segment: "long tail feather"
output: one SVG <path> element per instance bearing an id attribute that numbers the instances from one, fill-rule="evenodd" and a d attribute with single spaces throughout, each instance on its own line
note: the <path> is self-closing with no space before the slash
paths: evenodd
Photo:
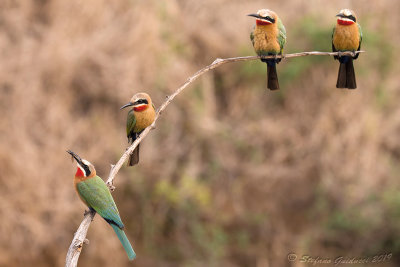
<path id="1" fill-rule="evenodd" d="M 275 61 L 268 61 L 267 64 L 267 78 L 268 82 L 267 83 L 267 87 L 271 90 L 278 90 L 279 88 L 279 84 Z"/>
<path id="2" fill-rule="evenodd" d="M 128 166 L 133 166 L 137 164 L 138 164 L 139 160 L 139 144 L 132 153 L 129 158 L 128 162 Z"/>
<path id="3" fill-rule="evenodd" d="M 136 256 L 136 255 L 128 239 L 123 230 L 120 229 L 117 225 L 111 224 L 110 224 L 114 230 L 123 246 L 128 256 L 129 260 L 133 260 Z"/>
<path id="4" fill-rule="evenodd" d="M 351 57 L 348 62 L 346 64 L 346 82 L 347 88 L 351 89 L 355 89 L 357 88 L 356 81 L 355 73 L 353 64 L 353 60 Z"/>
<path id="5" fill-rule="evenodd" d="M 338 74 L 337 82 L 336 87 L 339 88 L 347 88 L 346 84 L 347 78 L 346 79 L 347 74 L 346 69 L 346 63 L 340 63 Z"/>

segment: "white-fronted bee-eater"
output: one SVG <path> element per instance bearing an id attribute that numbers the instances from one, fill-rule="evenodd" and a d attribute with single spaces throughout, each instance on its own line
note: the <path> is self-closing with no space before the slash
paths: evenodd
<path id="1" fill-rule="evenodd" d="M 123 246 L 128 256 L 129 260 L 133 260 L 136 256 L 134 251 L 124 231 L 123 232 L 124 226 L 121 219 L 116 205 L 107 186 L 101 178 L 97 176 L 96 171 L 93 165 L 85 159 L 81 159 L 77 154 L 69 150 L 67 152 L 77 161 L 77 170 L 73 181 L 76 192 L 80 198 L 89 209 L 96 211 L 114 230 Z"/>
<path id="2" fill-rule="evenodd" d="M 286 41 L 286 30 L 280 19 L 275 12 L 267 9 L 261 9 L 255 14 L 249 14 L 248 16 L 256 17 L 256 24 L 250 35 L 250 37 L 256 53 L 260 56 L 281 55 Z M 271 90 L 275 90 L 279 89 L 279 83 L 276 68 L 276 64 L 280 62 L 282 58 L 273 58 L 269 59 L 260 59 L 267 64 L 267 81 L 268 79 L 267 87 Z"/>
<path id="3" fill-rule="evenodd" d="M 156 113 L 155 108 L 149 95 L 145 93 L 136 93 L 131 99 L 129 103 L 125 105 L 120 108 L 121 109 L 132 106 L 132 108 L 128 113 L 126 127 L 126 131 L 129 144 L 133 143 L 138 137 L 143 130 L 152 124 L 155 118 Z M 128 166 L 132 166 L 136 165 L 139 161 L 139 144 L 130 156 L 128 162 Z"/>
<path id="4" fill-rule="evenodd" d="M 360 25 L 357 23 L 357 19 L 355 13 L 351 10 L 347 9 L 343 9 L 336 15 L 337 19 L 337 23 L 333 30 L 332 41 L 332 48 L 333 52 L 354 51 L 352 52 L 359 51 L 361 47 L 362 37 L 362 33 Z M 350 56 L 334 56 L 335 59 L 339 60 L 340 64 L 337 81 L 336 88 L 344 88 L 353 89 L 357 88 L 355 74 L 354 70 L 353 61 L 358 58 L 359 54 L 357 53 L 354 57 Z"/>

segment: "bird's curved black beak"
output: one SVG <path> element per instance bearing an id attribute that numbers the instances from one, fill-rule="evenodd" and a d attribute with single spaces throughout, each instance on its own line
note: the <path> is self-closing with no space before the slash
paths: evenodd
<path id="1" fill-rule="evenodd" d="M 68 152 L 77 162 L 79 164 L 82 166 L 86 166 L 85 165 L 82 161 L 82 160 L 77 154 L 70 150 L 67 150 L 67 154 Z"/>
<path id="2" fill-rule="evenodd" d="M 342 14 L 340 13 L 335 16 L 336 17 L 346 17 Z"/>
<path id="3" fill-rule="evenodd" d="M 246 16 L 249 16 L 261 19 L 261 17 L 257 14 L 249 14 Z"/>
<path id="4" fill-rule="evenodd" d="M 127 107 L 135 105 L 133 103 L 129 102 L 129 103 L 124 105 L 119 109 L 121 110 Z"/>

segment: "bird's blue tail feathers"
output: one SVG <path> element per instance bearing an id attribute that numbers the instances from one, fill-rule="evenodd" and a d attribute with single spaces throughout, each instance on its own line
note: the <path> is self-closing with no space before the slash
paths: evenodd
<path id="1" fill-rule="evenodd" d="M 123 246 L 128 256 L 129 260 L 133 260 L 136 256 L 136 255 L 126 235 L 123 230 L 122 230 L 117 226 L 118 225 L 110 224 L 114 230 Z"/>

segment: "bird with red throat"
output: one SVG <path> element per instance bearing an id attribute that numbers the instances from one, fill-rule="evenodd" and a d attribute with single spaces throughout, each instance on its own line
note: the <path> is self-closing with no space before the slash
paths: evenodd
<path id="1" fill-rule="evenodd" d="M 121 107 L 120 110 L 128 107 L 132 107 L 127 116 L 126 131 L 128 142 L 131 144 L 137 139 L 142 131 L 153 123 L 156 113 L 155 108 L 149 95 L 145 93 L 137 93 L 131 98 L 130 102 Z M 139 163 L 139 144 L 130 156 L 128 162 L 128 166 L 133 166 Z"/>
<path id="2" fill-rule="evenodd" d="M 343 9 L 336 15 L 337 21 L 336 25 L 333 30 L 332 39 L 332 52 L 338 52 L 351 51 L 353 52 L 360 51 L 362 39 L 362 33 L 360 25 L 357 22 L 357 18 L 353 10 L 347 9 Z M 344 88 L 353 89 L 357 88 L 356 79 L 353 63 L 353 60 L 357 59 L 359 55 L 359 52 L 353 56 L 346 55 L 342 56 L 334 56 L 334 58 L 340 62 L 336 87 L 339 88 Z"/>

